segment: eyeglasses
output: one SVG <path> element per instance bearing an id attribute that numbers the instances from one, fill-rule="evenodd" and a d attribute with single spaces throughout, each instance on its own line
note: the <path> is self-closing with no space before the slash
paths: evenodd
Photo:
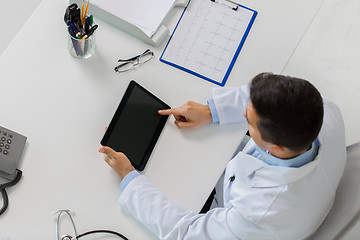
<path id="1" fill-rule="evenodd" d="M 117 61 L 121 63 L 117 66 L 116 66 L 114 70 L 117 72 L 124 72 L 129 70 L 140 64 L 142 64 L 148 61 L 154 57 L 154 53 L 149 49 L 148 48 L 145 52 L 139 55 L 129 59 L 125 60 L 120 59 Z"/>

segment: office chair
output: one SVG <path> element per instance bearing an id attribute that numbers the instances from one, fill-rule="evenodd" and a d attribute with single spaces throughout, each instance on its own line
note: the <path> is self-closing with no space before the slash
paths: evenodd
<path id="1" fill-rule="evenodd" d="M 337 190 L 333 206 L 325 220 L 319 228 L 308 240 L 338 240 L 348 232 L 357 222 L 360 218 L 360 146 L 360 142 L 355 144 L 354 144 L 347 147 L 347 163 L 345 167 L 344 173 Z"/>

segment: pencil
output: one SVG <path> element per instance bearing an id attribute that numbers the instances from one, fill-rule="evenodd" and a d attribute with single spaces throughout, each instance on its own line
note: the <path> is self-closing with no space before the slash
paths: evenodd
<path id="1" fill-rule="evenodd" d="M 85 2 L 83 0 L 81 15 L 80 20 L 83 26 L 84 26 L 86 17 L 87 15 L 88 6 L 89 2 L 87 2 L 86 6 L 85 6 Z M 84 11 L 84 6 L 85 8 L 85 9 Z"/>
<path id="2" fill-rule="evenodd" d="M 86 18 L 89 4 L 89 0 L 86 5 L 85 14 L 84 13 L 84 18 Z"/>
<path id="3" fill-rule="evenodd" d="M 84 10 L 84 0 L 82 2 L 81 18 L 80 17 L 81 22 L 82 22 Z"/>

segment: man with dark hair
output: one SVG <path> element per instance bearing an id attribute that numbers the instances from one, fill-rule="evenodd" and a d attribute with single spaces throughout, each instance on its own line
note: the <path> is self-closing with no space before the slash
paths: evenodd
<path id="1" fill-rule="evenodd" d="M 264 73 L 256 76 L 252 81 L 250 88 L 250 98 L 253 106 L 260 118 L 257 124 L 263 140 L 269 142 L 286 147 L 294 151 L 301 151 L 307 149 L 316 138 L 322 125 L 323 119 L 323 102 L 320 94 L 315 87 L 308 82 L 297 78 L 291 78 L 283 76 Z"/>
<path id="2" fill-rule="evenodd" d="M 268 73 L 263 73 L 256 76 L 249 85 L 238 88 L 216 88 L 213 92 L 213 98 L 205 105 L 189 101 L 181 107 L 168 110 L 160 110 L 159 114 L 174 115 L 176 125 L 181 129 L 191 129 L 200 127 L 211 122 L 228 123 L 247 120 L 250 139 L 242 142 L 244 146 L 227 165 L 225 172 L 215 188 L 217 194 L 211 198 L 212 203 L 209 211 L 199 214 L 195 214 L 180 207 L 167 198 L 145 177 L 136 172 L 125 155 L 114 151 L 106 146 L 98 150 L 104 154 L 104 159 L 122 178 L 121 187 L 123 191 L 118 203 L 162 239 L 290 239 L 305 239 L 317 229 L 330 210 L 346 161 L 344 127 L 340 111 L 335 105 L 322 97 L 313 85 L 302 79 Z"/>

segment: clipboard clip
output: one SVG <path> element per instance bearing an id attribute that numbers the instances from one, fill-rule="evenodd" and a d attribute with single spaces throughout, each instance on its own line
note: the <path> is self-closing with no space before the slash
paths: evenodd
<path id="1" fill-rule="evenodd" d="M 236 6 L 232 7 L 228 5 L 223 2 L 215 0 L 209 0 L 211 1 L 225 6 L 230 8 L 235 11 L 237 11 L 239 6 L 238 5 L 237 3 L 230 0 L 224 0 L 230 3 L 235 5 Z"/>

